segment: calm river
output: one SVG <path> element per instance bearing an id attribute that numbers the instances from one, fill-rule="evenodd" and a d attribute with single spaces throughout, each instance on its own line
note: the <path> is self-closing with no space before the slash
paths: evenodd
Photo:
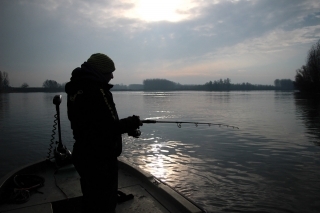
<path id="1" fill-rule="evenodd" d="M 222 123 L 239 127 L 240 129 L 204 125 L 182 124 L 181 129 L 174 124 L 145 124 L 141 127 L 142 135 L 138 140 L 124 136 L 124 148 L 122 156 L 136 165 L 164 181 L 197 203 L 209 212 L 320 212 L 320 101 L 313 99 L 306 99 L 292 92 L 261 91 L 257 92 L 187 92 L 113 92 L 119 115 L 122 118 L 135 114 L 144 119 Z M 53 122 L 56 112 L 52 100 L 56 93 L 11 93 L 0 95 L 0 178 L 13 169 L 46 157 L 50 141 Z M 66 93 L 61 93 L 64 97 L 60 107 L 63 142 L 72 150 L 73 139 L 66 113 Z"/>

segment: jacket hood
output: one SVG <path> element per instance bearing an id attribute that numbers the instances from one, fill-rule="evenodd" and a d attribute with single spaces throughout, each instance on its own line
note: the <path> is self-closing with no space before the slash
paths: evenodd
<path id="1" fill-rule="evenodd" d="M 91 83 L 104 85 L 108 87 L 108 89 L 112 89 L 113 85 L 109 84 L 102 74 L 92 66 L 86 62 L 84 62 L 81 66 L 81 67 L 76 68 L 72 71 L 70 80 L 71 81 L 66 84 L 65 89 L 66 93 L 73 93 L 74 88 L 78 86 L 77 85 L 82 83 L 86 83 L 90 84 Z"/>

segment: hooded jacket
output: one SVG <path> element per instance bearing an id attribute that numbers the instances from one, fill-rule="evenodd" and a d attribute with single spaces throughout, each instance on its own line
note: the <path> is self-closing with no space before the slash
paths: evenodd
<path id="1" fill-rule="evenodd" d="M 94 155 L 112 156 L 120 156 L 122 149 L 122 139 L 121 134 L 128 132 L 128 129 L 125 121 L 119 120 L 112 94 L 110 90 L 112 87 L 104 78 L 101 73 L 85 62 L 79 67 L 73 70 L 71 80 L 65 85 L 65 90 L 68 95 L 67 105 L 68 109 L 68 117 L 70 121 L 75 141 L 75 147 L 88 151 L 88 153 L 92 150 Z"/>

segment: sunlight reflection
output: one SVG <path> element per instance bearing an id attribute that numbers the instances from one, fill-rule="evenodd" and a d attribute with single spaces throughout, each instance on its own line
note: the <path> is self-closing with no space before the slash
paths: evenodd
<path id="1" fill-rule="evenodd" d="M 168 174 L 168 172 L 165 165 L 164 160 L 165 162 L 164 155 L 159 154 L 161 155 L 155 156 L 151 156 L 147 157 L 147 156 L 142 159 L 145 163 L 146 162 L 145 168 L 151 173 L 155 176 L 160 178 L 161 179 L 166 179 Z"/>
<path id="2" fill-rule="evenodd" d="M 202 160 L 191 156 L 186 153 L 195 153 L 194 147 L 195 148 L 200 146 L 196 145 L 193 146 L 189 144 L 185 144 L 179 141 L 172 141 L 160 142 L 164 139 L 156 137 L 144 138 L 143 141 L 146 143 L 141 143 L 138 145 L 134 143 L 128 144 L 125 146 L 129 145 L 138 146 L 137 148 L 133 149 L 128 147 L 131 151 L 125 155 L 137 165 L 144 170 L 148 171 L 153 175 L 165 182 L 171 182 L 178 178 L 181 172 L 188 173 L 191 165 L 191 168 L 193 164 L 201 164 L 204 162 Z M 153 144 L 150 144 L 150 141 L 153 141 Z"/>

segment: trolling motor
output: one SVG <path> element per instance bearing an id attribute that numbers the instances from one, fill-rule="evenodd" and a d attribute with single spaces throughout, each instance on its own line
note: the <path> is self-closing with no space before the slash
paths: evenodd
<path id="1" fill-rule="evenodd" d="M 61 133 L 60 117 L 60 113 L 59 106 L 62 100 L 62 96 L 60 95 L 56 95 L 53 99 L 53 104 L 56 105 L 56 111 L 57 113 L 55 117 L 56 118 L 53 131 L 52 137 L 54 136 L 56 128 L 55 127 L 57 125 L 58 125 L 58 129 L 59 141 L 56 141 L 57 146 L 55 147 L 54 151 L 54 155 L 55 161 L 58 166 L 62 166 L 66 164 L 71 163 L 71 158 L 72 156 L 71 151 L 68 150 L 65 145 L 62 144 Z M 50 146 L 48 156 L 49 161 L 50 160 L 50 156 L 52 145 L 51 143 Z M 53 140 L 50 141 L 53 142 Z"/>

